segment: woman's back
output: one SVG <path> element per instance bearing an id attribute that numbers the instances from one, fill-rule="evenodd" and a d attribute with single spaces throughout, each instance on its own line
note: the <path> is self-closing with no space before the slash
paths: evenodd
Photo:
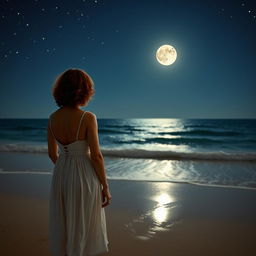
<path id="1" fill-rule="evenodd" d="M 52 114 L 50 118 L 52 131 L 54 135 L 56 140 L 62 144 L 65 145 L 69 144 L 78 139 L 79 140 L 86 140 L 87 138 L 87 128 L 88 122 L 89 120 L 88 115 L 92 115 L 92 113 L 88 111 L 83 111 L 79 109 L 61 108 L 60 108 Z"/>
<path id="2" fill-rule="evenodd" d="M 59 109 L 50 116 L 50 129 L 60 149 L 58 158 L 55 164 L 53 174 L 50 193 L 49 222 L 49 248 L 53 255 L 92 255 L 108 251 L 108 241 L 106 227 L 105 212 L 102 203 L 101 185 L 93 167 L 89 154 L 89 148 L 86 131 L 88 127 L 86 115 L 92 113 L 79 110 Z"/>

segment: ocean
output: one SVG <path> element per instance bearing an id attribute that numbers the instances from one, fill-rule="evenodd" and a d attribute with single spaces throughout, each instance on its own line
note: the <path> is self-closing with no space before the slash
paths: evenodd
<path id="1" fill-rule="evenodd" d="M 98 119 L 99 138 L 102 152 L 104 156 L 107 175 L 109 179 L 123 179 L 190 183 L 202 185 L 225 186 L 251 188 L 256 188 L 256 119 L 199 119 L 143 118 L 141 119 Z M 39 161 L 32 160 L 31 156 L 37 159 L 39 155 L 47 157 L 47 136 L 46 131 L 48 119 L 0 119 L 0 172 L 5 173 L 13 171 L 22 173 L 26 172 L 51 174 L 53 169 L 49 158 L 47 158 L 47 164 Z M 25 160 L 27 154 L 29 161 L 21 160 L 17 153 L 23 154 Z M 12 155 L 15 160 L 7 162 L 6 156 L 9 160 Z"/>

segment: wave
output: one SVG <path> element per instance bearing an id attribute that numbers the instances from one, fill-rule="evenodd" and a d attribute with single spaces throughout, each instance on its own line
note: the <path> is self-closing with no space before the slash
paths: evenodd
<path id="1" fill-rule="evenodd" d="M 146 158 L 164 160 L 210 160 L 231 161 L 256 161 L 256 153 L 237 153 L 215 152 L 186 152 L 164 151 L 155 151 L 139 149 L 103 149 L 102 152 L 105 156 L 113 157 L 136 158 Z"/>
<path id="2" fill-rule="evenodd" d="M 158 151 L 139 149 L 132 148 L 130 149 L 112 149 L 102 148 L 102 154 L 107 157 L 126 158 L 156 159 L 161 160 L 207 160 L 211 161 L 215 160 L 224 161 L 256 161 L 256 152 L 249 153 L 249 152 L 232 153 L 222 152 L 188 152 L 164 151 L 158 150 Z M 33 153 L 47 153 L 48 151 L 47 145 L 35 145 L 13 144 L 2 144 L 0 147 L 0 152 L 10 152 Z"/>
<path id="3" fill-rule="evenodd" d="M 127 132 L 128 131 L 144 131 L 148 128 L 153 127 L 157 127 L 155 126 L 148 126 L 144 128 L 140 127 L 141 126 L 127 125 L 106 125 L 104 126 L 108 129 L 109 127 L 110 129 L 113 128 L 118 128 L 119 130 L 122 129 L 122 130 Z"/>
<path id="4" fill-rule="evenodd" d="M 0 174 L 39 174 L 50 175 L 54 172 L 52 170 L 46 171 L 41 171 L 25 170 L 18 171 L 6 170 L 0 169 Z"/>
<path id="5" fill-rule="evenodd" d="M 128 130 L 124 130 L 120 129 L 119 130 L 115 129 L 101 128 L 98 129 L 99 133 L 106 134 L 129 134 L 130 132 L 137 131 L 144 131 L 144 129 L 142 129 L 132 128 Z"/>
<path id="6" fill-rule="evenodd" d="M 114 129 L 100 128 L 98 129 L 99 133 L 106 134 L 119 134 L 117 133 L 123 134 L 127 134 L 127 131 L 118 130 Z"/>
<path id="7" fill-rule="evenodd" d="M 188 135 L 209 136 L 236 136 L 243 135 L 239 132 L 231 131 L 226 131 L 208 130 L 199 129 L 195 130 L 185 130 L 169 132 L 157 132 L 157 134 L 162 135 L 173 135 L 177 136 L 178 135 L 184 136 Z M 156 134 L 156 132 L 152 132 L 145 130 L 147 129 L 130 127 L 128 129 L 124 129 L 124 127 L 120 127 L 120 129 L 113 129 L 114 127 L 110 128 L 99 128 L 99 132 L 103 134 L 128 134 L 131 132 L 146 132 L 150 134 Z"/>
<path id="8" fill-rule="evenodd" d="M 179 131 L 171 132 L 158 132 L 158 134 L 163 135 L 199 135 L 216 136 L 234 136 L 241 135 L 241 133 L 232 131 L 220 131 L 206 130 L 202 130 L 198 129 L 198 130 Z"/>
<path id="9" fill-rule="evenodd" d="M 16 144 L 12 143 L 14 144 L 4 144 L 0 145 L 0 152 L 14 152 L 31 153 L 46 153 L 48 152 L 48 148 L 47 145 L 32 145 Z"/>
<path id="10" fill-rule="evenodd" d="M 222 144 L 223 142 L 224 141 L 219 139 L 201 138 L 193 138 L 189 137 L 173 138 L 156 137 L 154 137 L 156 138 L 147 138 L 135 139 L 127 140 L 117 139 L 113 139 L 114 143 L 123 144 L 128 144 L 135 143 L 140 144 L 157 143 L 171 145 L 187 145 L 191 144 L 198 145 L 203 145 Z M 251 142 L 251 141 L 252 140 L 248 141 Z"/>
<path id="11" fill-rule="evenodd" d="M 211 125 L 203 124 L 194 125 L 196 124 L 192 125 L 185 125 L 182 127 L 187 128 L 216 128 L 219 126 L 215 125 Z"/>
<path id="12" fill-rule="evenodd" d="M 1 127 L 1 130 L 14 131 L 15 131 L 19 132 L 29 130 L 27 131 L 40 130 L 38 131 L 46 130 L 46 127 L 42 127 L 28 126 L 18 126 L 10 127 L 12 126 L 7 126 L 5 127 Z"/>

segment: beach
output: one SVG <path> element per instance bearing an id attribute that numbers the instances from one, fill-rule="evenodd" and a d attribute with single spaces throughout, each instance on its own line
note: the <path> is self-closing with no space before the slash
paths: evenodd
<path id="1" fill-rule="evenodd" d="M 110 252 L 103 255 L 150 255 L 206 255 L 254 255 L 256 248 L 255 240 L 256 234 L 256 189 L 229 188 L 167 182 L 132 181 L 128 180 L 109 180 L 112 197 L 111 205 L 105 208 Z M 0 238 L 1 242 L 0 254 L 13 256 L 20 255 L 50 255 L 48 249 L 48 203 L 51 174 L 13 173 L 0 173 L 0 201 L 1 207 Z"/>
<path id="2" fill-rule="evenodd" d="M 104 256 L 141 256 L 188 256 L 217 256 L 227 255 L 238 256 L 254 256 L 256 251 L 256 173 L 255 120 L 213 120 L 207 119 L 197 120 L 167 119 L 99 119 L 99 136 L 112 198 L 111 204 L 105 208 L 110 251 Z M 0 119 L 0 228 L 0 255 L 7 256 L 48 256 L 48 209 L 50 185 L 54 166 L 47 154 L 46 133 L 47 119 Z"/>

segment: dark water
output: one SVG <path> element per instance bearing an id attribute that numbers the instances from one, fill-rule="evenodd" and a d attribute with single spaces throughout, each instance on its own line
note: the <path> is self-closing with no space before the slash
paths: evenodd
<path id="1" fill-rule="evenodd" d="M 161 119 L 153 118 L 151 119 L 98 119 L 99 138 L 103 155 L 108 158 L 106 162 L 109 178 L 160 180 L 206 184 L 252 187 L 256 187 L 256 119 Z M 48 119 L 0 119 L 0 152 L 42 153 L 46 156 L 47 150 L 47 127 Z"/>
<path id="2" fill-rule="evenodd" d="M 98 122 L 100 143 L 105 154 L 118 157 L 127 156 L 136 158 L 140 157 L 165 159 L 180 158 L 205 159 L 232 159 L 247 160 L 254 159 L 254 154 L 256 151 L 256 120 L 230 119 L 169 119 L 99 119 Z M 0 119 L 0 129 L 1 151 L 46 152 L 46 137 L 47 119 Z"/>

